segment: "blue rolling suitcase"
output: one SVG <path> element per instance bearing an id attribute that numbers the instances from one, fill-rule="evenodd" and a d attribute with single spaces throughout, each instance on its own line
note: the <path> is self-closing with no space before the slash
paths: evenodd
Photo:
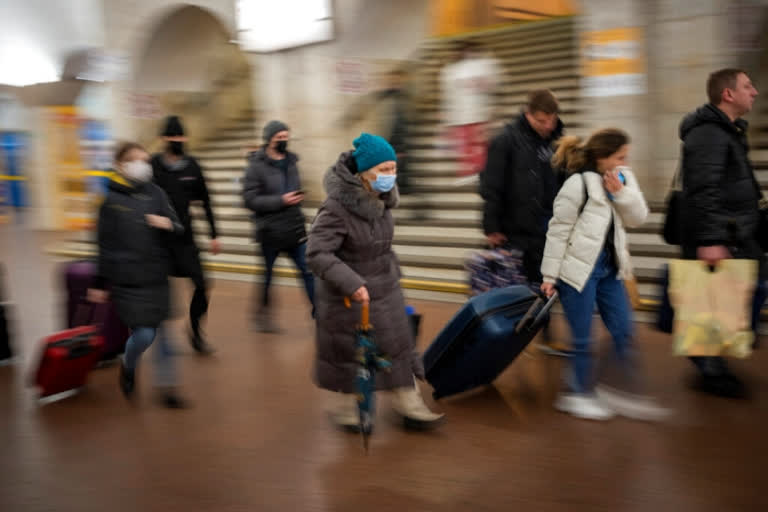
<path id="1" fill-rule="evenodd" d="M 526 286 L 516 285 L 492 290 L 471 298 L 437 336 L 423 356 L 426 380 L 434 387 L 433 397 L 437 399 L 467 391 L 477 387 L 491 384 L 526 347 L 546 321 L 550 310 L 557 298 L 557 294 L 547 300 Z"/>

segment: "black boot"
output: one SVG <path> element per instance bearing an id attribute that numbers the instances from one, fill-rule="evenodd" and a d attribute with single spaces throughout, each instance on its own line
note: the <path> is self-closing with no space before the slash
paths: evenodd
<path id="1" fill-rule="evenodd" d="M 727 371 L 719 374 L 710 374 L 700 373 L 697 377 L 694 383 L 694 388 L 702 392 L 725 398 L 742 399 L 748 398 L 748 390 L 743 381 L 733 374 Z"/>
<path id="2" fill-rule="evenodd" d="M 200 329 L 193 329 L 190 334 L 190 342 L 194 350 L 200 355 L 205 356 L 213 354 L 215 350 L 212 346 L 208 344 L 203 335 Z"/>
<path id="3" fill-rule="evenodd" d="M 130 400 L 133 396 L 135 388 L 135 370 L 130 370 L 126 368 L 123 361 L 121 359 L 120 363 L 119 376 L 119 382 L 120 388 L 126 399 Z"/>
<path id="4" fill-rule="evenodd" d="M 254 330 L 257 332 L 272 334 L 277 334 L 281 333 L 281 329 L 273 322 L 272 317 L 268 310 L 263 310 L 256 314 L 256 318 L 254 320 Z"/>
<path id="5" fill-rule="evenodd" d="M 160 392 L 159 398 L 161 403 L 165 408 L 172 409 L 185 409 L 190 407 L 189 403 L 185 400 L 173 389 L 165 389 Z"/>

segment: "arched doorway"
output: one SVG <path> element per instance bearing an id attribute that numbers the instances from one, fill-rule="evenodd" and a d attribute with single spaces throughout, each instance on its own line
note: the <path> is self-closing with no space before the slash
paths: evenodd
<path id="1" fill-rule="evenodd" d="M 182 115 L 190 137 L 190 145 L 194 146 L 212 134 L 220 124 L 252 107 L 251 66 L 246 56 L 232 41 L 230 30 L 210 11 L 196 6 L 183 6 L 166 14 L 154 24 L 141 49 L 134 57 L 134 71 L 132 81 L 134 116 L 138 118 L 138 138 L 145 144 L 151 144 L 156 137 L 159 119 L 169 114 Z"/>

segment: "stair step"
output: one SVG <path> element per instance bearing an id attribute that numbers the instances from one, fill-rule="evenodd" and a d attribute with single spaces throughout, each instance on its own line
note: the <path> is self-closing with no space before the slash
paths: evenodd
<path id="1" fill-rule="evenodd" d="M 460 247 L 481 248 L 486 239 L 479 228 L 446 228 L 396 225 L 394 240 L 396 244 L 433 246 L 434 250 L 439 251 L 441 246 L 452 247 Z M 217 222 L 217 228 L 220 237 L 253 239 L 255 227 L 251 220 L 227 220 Z M 209 229 L 207 221 L 198 218 L 193 221 L 193 229 L 203 242 L 208 239 Z M 311 218 L 308 218 L 307 229 L 311 229 Z"/>
<path id="2" fill-rule="evenodd" d="M 398 208 L 393 211 L 395 219 L 402 220 L 407 223 L 411 221 L 414 216 L 422 210 L 427 210 L 422 213 L 428 216 L 424 222 L 455 220 L 458 227 L 467 227 L 460 224 L 467 221 L 476 223 L 468 227 L 476 227 L 480 225 L 482 212 L 478 210 L 446 209 L 436 208 L 426 204 L 412 205 L 408 208 Z M 232 206 L 214 205 L 213 210 L 215 217 L 227 220 L 249 220 L 253 217 L 249 210 L 241 206 Z M 308 218 L 313 218 L 317 211 L 317 207 L 302 207 L 303 211 Z M 202 208 L 195 208 L 190 211 L 195 218 L 205 218 Z"/>
<path id="3" fill-rule="evenodd" d="M 560 56 L 556 54 L 546 55 L 541 56 L 541 60 L 531 60 L 530 55 L 525 60 L 516 62 L 512 59 L 508 60 L 500 56 L 496 56 L 500 66 L 500 76 L 502 84 L 507 79 L 519 76 L 524 77 L 528 76 L 535 77 L 537 73 L 546 72 L 556 69 L 562 70 L 567 69 L 578 70 L 579 61 L 573 50 Z"/>
<path id="4" fill-rule="evenodd" d="M 252 150 L 245 147 L 239 147 L 237 148 L 216 149 L 200 150 L 195 153 L 195 155 L 199 160 L 233 160 L 237 159 L 245 163 L 247 156 Z"/>
<path id="5" fill-rule="evenodd" d="M 517 52 L 511 51 L 505 54 L 494 51 L 487 52 L 489 55 L 497 60 L 498 64 L 505 72 L 509 71 L 514 72 L 518 66 L 534 63 L 538 63 L 547 62 L 560 59 L 569 59 L 571 62 L 579 60 L 579 54 L 570 41 L 563 41 L 551 43 L 540 46 L 541 50 L 532 55 L 531 52 L 519 51 Z M 418 71 L 420 77 L 434 77 L 438 76 L 445 64 L 441 58 L 435 58 L 424 64 Z"/>
<path id="6" fill-rule="evenodd" d="M 429 119 L 436 118 L 442 111 L 442 104 L 437 102 L 430 103 L 420 102 L 414 105 L 415 118 L 423 119 L 427 118 Z M 494 103 L 495 107 L 505 109 L 522 107 L 527 102 L 528 93 L 516 95 L 513 99 L 502 95 L 499 96 Z M 584 110 L 583 100 L 579 97 L 570 96 L 565 98 L 557 98 L 562 112 L 571 112 L 576 113 Z"/>
<path id="7" fill-rule="evenodd" d="M 416 116 L 412 119 L 411 123 L 416 125 L 427 124 L 437 124 L 442 122 L 442 112 L 434 111 L 429 113 Z M 494 112 L 496 116 L 511 116 L 519 113 L 525 102 L 519 104 L 510 105 L 508 104 L 496 104 L 494 108 Z M 560 116 L 566 118 L 580 116 L 585 114 L 585 108 L 580 106 L 579 108 L 573 107 L 570 108 L 566 107 L 561 108 Z"/>
<path id="8" fill-rule="evenodd" d="M 482 207 L 482 200 L 479 195 L 473 192 L 467 192 L 465 193 L 457 192 L 455 193 L 436 194 L 432 197 L 428 198 L 419 197 L 403 196 L 402 195 L 400 205 L 397 210 L 418 208 L 419 209 L 434 207 L 448 209 L 458 209 L 462 208 L 473 209 L 478 209 Z M 212 195 L 211 201 L 214 206 L 221 206 L 223 207 L 243 204 L 242 194 L 238 193 L 234 194 L 230 193 L 217 193 Z"/>
<path id="9" fill-rule="evenodd" d="M 247 165 L 245 157 L 239 158 L 220 158 L 216 159 L 202 158 L 198 159 L 200 164 L 204 169 L 217 170 L 221 169 L 232 170 L 240 169 L 241 171 L 245 169 Z"/>
<path id="10" fill-rule="evenodd" d="M 515 36 L 509 36 L 506 40 L 503 35 L 494 40 L 478 40 L 483 50 L 492 52 L 496 56 L 501 57 L 518 54 L 527 50 L 530 55 L 531 47 L 536 47 L 558 43 L 574 45 L 574 39 L 575 35 L 572 27 L 561 30 L 555 30 L 548 32 L 533 33 L 528 36 L 521 37 L 516 34 Z M 437 59 L 443 59 L 448 58 L 455 54 L 455 50 L 448 46 L 443 47 L 429 49 L 426 56 Z"/>
<path id="11" fill-rule="evenodd" d="M 543 34 L 556 33 L 575 26 L 573 18 L 558 18 L 549 20 L 526 23 L 521 23 L 517 25 L 504 27 L 471 34 L 460 34 L 455 36 L 434 38 L 422 43 L 419 49 L 426 52 L 444 48 L 454 48 L 457 43 L 465 41 L 479 42 L 489 42 L 498 40 L 503 41 L 510 39 L 516 39 L 535 34 Z"/>
<path id="12" fill-rule="evenodd" d="M 440 189 L 441 193 L 455 190 L 470 191 L 477 191 L 479 180 L 475 181 L 468 185 L 466 183 L 468 178 L 464 177 L 459 177 L 452 171 L 450 175 L 442 176 L 432 176 L 414 172 L 412 173 L 409 168 L 408 177 L 408 183 L 409 187 L 415 186 L 427 189 L 434 187 L 435 191 Z"/>
<path id="13" fill-rule="evenodd" d="M 409 134 L 414 137 L 426 138 L 430 137 L 435 138 L 443 137 L 448 143 L 448 134 L 445 126 L 441 124 L 420 122 L 417 118 L 411 122 L 409 129 Z M 575 114 L 571 115 L 561 115 L 560 117 L 568 129 L 578 126 L 587 126 L 588 119 L 582 114 Z M 497 112 L 499 120 L 502 124 L 512 121 L 519 115 L 520 111 L 515 109 L 506 111 L 502 109 Z"/>
<path id="14" fill-rule="evenodd" d="M 534 89 L 545 88 L 549 89 L 557 96 L 566 93 L 572 93 L 576 91 L 580 91 L 580 81 L 578 77 L 571 72 L 564 73 L 565 76 L 557 77 L 558 73 L 553 73 L 554 78 L 544 77 L 528 80 L 522 80 L 514 84 L 504 84 L 498 89 L 498 94 L 504 96 L 526 94 Z M 441 100 L 439 86 L 435 85 L 422 93 L 419 98 L 419 103 L 439 103 Z"/>
<path id="15" fill-rule="evenodd" d="M 207 180 L 207 185 L 209 192 L 212 196 L 221 194 L 228 195 L 236 195 L 241 196 L 243 186 L 239 177 L 226 180 Z"/>
<path id="16" fill-rule="evenodd" d="M 543 71 L 527 75 L 513 76 L 505 76 L 500 82 L 496 89 L 496 95 L 503 95 L 526 92 L 536 88 L 542 88 L 575 89 L 580 87 L 578 67 L 568 68 Z M 422 99 L 426 100 L 439 97 L 440 92 L 440 88 L 439 84 L 435 84 L 424 89 Z"/>
<path id="17" fill-rule="evenodd" d="M 234 149 L 238 150 L 242 148 L 253 146 L 257 146 L 261 144 L 261 137 L 257 138 L 250 136 L 246 137 L 232 137 L 225 139 L 207 141 L 201 145 L 197 154 L 201 154 L 207 151 L 218 150 Z"/>

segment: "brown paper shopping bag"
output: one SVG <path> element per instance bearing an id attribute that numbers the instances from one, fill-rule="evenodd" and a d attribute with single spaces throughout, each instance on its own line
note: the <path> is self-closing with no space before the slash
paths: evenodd
<path id="1" fill-rule="evenodd" d="M 675 311 L 674 335 L 674 354 L 682 356 L 728 356 L 742 358 L 750 356 L 754 336 L 750 324 L 752 298 L 756 284 L 758 266 L 755 260 L 722 260 L 713 270 L 704 262 L 696 260 L 671 260 L 669 266 L 669 296 L 671 304 Z"/>

